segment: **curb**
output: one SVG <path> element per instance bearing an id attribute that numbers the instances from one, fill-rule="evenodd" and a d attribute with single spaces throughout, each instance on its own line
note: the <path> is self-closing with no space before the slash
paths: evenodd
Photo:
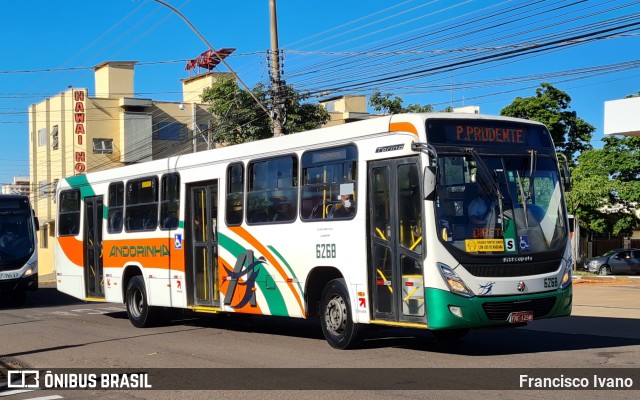
<path id="1" fill-rule="evenodd" d="M 573 276 L 573 281 L 594 282 L 613 283 L 611 282 L 622 283 L 629 283 L 640 284 L 640 276 L 613 276 Z"/>

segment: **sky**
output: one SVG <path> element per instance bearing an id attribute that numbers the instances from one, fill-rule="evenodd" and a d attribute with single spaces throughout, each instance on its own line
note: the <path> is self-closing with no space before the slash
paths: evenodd
<path id="1" fill-rule="evenodd" d="M 477 104 L 482 114 L 497 114 L 516 97 L 532 97 L 541 82 L 548 82 L 571 95 L 571 110 L 596 128 L 592 141 L 594 148 L 602 147 L 604 102 L 640 92 L 640 2 L 625 0 L 511 0 L 492 1 L 478 0 L 353 0 L 333 1 L 277 0 L 279 47 L 282 53 L 284 80 L 299 90 L 309 93 L 312 101 L 347 94 L 370 95 L 375 89 L 401 97 L 405 104 L 432 104 L 436 110 Z M 89 89 L 90 97 L 94 91 L 93 67 L 105 61 L 137 61 L 134 80 L 135 97 L 180 102 L 182 87 L 180 80 L 189 77 L 185 62 L 208 49 L 206 45 L 176 13 L 152 0 L 69 0 L 63 1 L 33 0 L 2 3 L 4 10 L 0 15 L 0 33 L 2 37 L 0 65 L 0 184 L 12 183 L 14 176 L 29 176 L 27 107 L 73 87 Z M 236 48 L 226 62 L 249 87 L 269 81 L 266 52 L 270 48 L 269 0 L 165 0 L 186 16 L 215 49 Z"/>

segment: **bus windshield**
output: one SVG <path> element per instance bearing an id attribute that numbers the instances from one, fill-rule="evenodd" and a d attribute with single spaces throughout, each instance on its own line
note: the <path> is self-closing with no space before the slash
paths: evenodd
<path id="1" fill-rule="evenodd" d="M 562 204 L 562 193 L 555 160 L 549 156 L 538 156 L 532 150 L 527 154 L 503 156 L 480 156 L 472 150 L 465 154 L 451 155 L 441 154 L 438 159 L 438 178 L 439 186 L 436 204 L 437 224 L 440 240 L 470 254 L 517 254 L 522 255 L 558 249 L 564 244 L 567 232 Z"/>
<path id="2" fill-rule="evenodd" d="M 29 258 L 34 251 L 34 234 L 31 223 L 31 210 L 27 212 L 16 213 L 10 212 L 4 212 L 0 213 L 0 265 L 11 264 L 19 261 L 23 263 L 25 258 Z"/>

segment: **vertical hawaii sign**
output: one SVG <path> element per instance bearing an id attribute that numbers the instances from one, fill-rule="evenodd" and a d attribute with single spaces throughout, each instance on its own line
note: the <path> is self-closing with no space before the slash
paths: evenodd
<path id="1" fill-rule="evenodd" d="M 76 175 L 86 173 L 86 107 L 87 89 L 82 90 L 74 90 L 73 93 L 74 137 L 74 171 Z"/>

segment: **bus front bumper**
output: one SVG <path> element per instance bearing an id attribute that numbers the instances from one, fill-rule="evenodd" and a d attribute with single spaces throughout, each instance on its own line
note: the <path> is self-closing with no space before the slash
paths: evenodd
<path id="1" fill-rule="evenodd" d="M 24 278 L 8 279 L 0 280 L 0 294 L 4 295 L 6 294 L 10 294 L 22 291 L 34 291 L 38 289 L 38 273 L 34 274 Z"/>
<path id="2" fill-rule="evenodd" d="M 441 329 L 451 329 L 508 326 L 521 326 L 520 322 L 512 323 L 510 316 L 524 313 L 533 315 L 533 320 L 566 316 L 570 315 L 572 307 L 572 284 L 566 288 L 553 291 L 533 294 L 506 296 L 463 297 L 444 290 L 429 288 L 425 290 L 427 310 L 428 328 L 436 330 Z"/>

